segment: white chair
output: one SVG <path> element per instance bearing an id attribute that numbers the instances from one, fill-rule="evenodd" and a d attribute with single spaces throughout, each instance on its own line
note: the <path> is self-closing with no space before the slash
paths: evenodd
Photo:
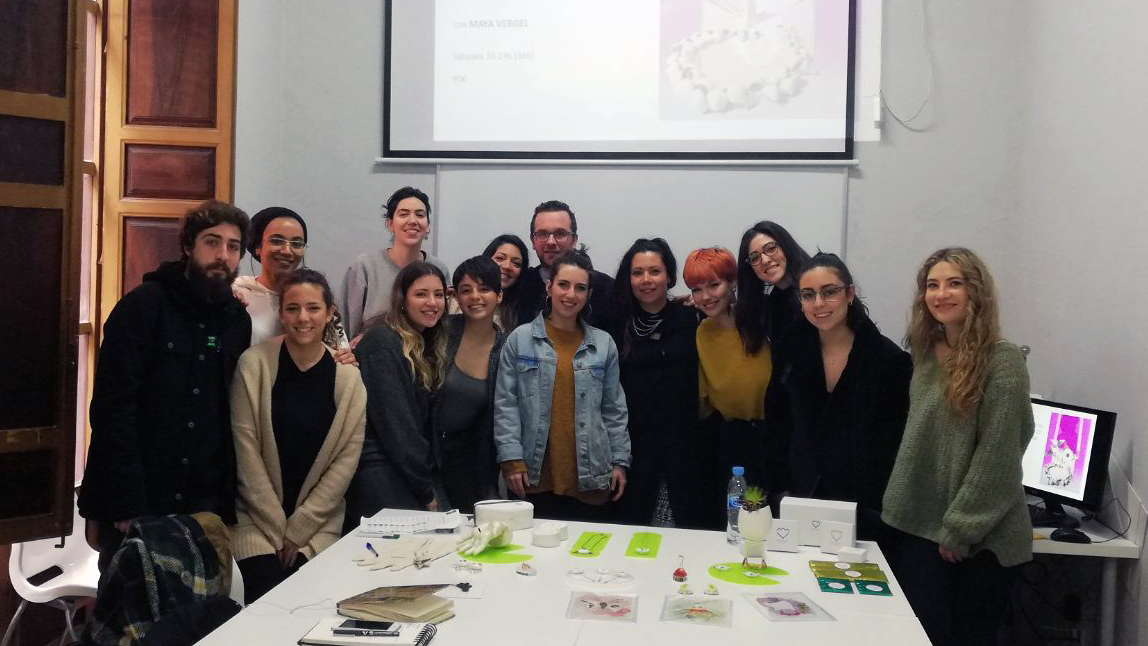
<path id="1" fill-rule="evenodd" d="M 39 540 L 12 545 L 10 561 L 10 576 L 13 587 L 22 599 L 1 641 L 0 646 L 8 646 L 20 618 L 28 603 L 42 603 L 59 607 L 65 613 L 66 631 L 61 637 L 60 644 L 78 640 L 73 624 L 76 598 L 95 597 L 99 580 L 98 555 L 85 541 L 85 522 L 76 511 L 74 518 L 73 532 L 67 538 L 63 547 L 58 547 L 59 538 Z M 28 579 L 53 567 L 58 567 L 61 573 L 37 585 L 30 583 Z"/>

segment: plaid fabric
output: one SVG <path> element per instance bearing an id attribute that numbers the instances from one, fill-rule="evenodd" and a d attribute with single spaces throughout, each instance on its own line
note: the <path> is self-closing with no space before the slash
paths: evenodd
<path id="1" fill-rule="evenodd" d="M 187 515 L 170 515 L 162 517 L 146 517 L 132 521 L 125 538 L 100 580 L 96 603 L 85 642 L 102 646 L 137 646 L 153 624 L 179 607 L 199 602 L 221 592 L 220 566 L 215 550 L 198 522 Z"/>

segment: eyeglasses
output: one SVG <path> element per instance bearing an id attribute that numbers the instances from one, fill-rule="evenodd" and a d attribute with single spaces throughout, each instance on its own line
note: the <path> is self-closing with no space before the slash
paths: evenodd
<path id="1" fill-rule="evenodd" d="M 848 286 L 844 285 L 834 285 L 825 287 L 818 291 L 810 289 L 806 289 L 800 290 L 798 294 L 799 298 L 802 302 L 811 304 L 815 302 L 818 295 L 827 303 L 834 303 L 840 300 L 841 296 Z"/>
<path id="2" fill-rule="evenodd" d="M 291 239 L 289 240 L 281 236 L 273 235 L 268 238 L 267 245 L 273 248 L 281 248 L 288 245 L 293 251 L 303 251 L 307 245 L 305 241 L 300 239 Z"/>
<path id="3" fill-rule="evenodd" d="M 561 229 L 553 231 L 544 231 L 538 230 L 533 232 L 531 236 L 534 241 L 541 242 L 546 242 L 552 235 L 557 243 L 562 243 L 568 240 L 573 236 L 572 232 L 564 229 Z"/>
<path id="4" fill-rule="evenodd" d="M 751 252 L 747 258 L 747 262 L 751 265 L 757 265 L 763 262 L 764 256 L 775 257 L 780 250 L 779 244 L 775 242 L 770 242 L 763 246 L 761 252 Z"/>

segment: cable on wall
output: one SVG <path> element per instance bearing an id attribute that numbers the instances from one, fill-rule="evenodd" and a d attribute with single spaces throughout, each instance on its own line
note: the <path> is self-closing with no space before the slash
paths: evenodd
<path id="1" fill-rule="evenodd" d="M 911 131 L 922 132 L 926 129 L 909 125 L 918 118 L 930 101 L 934 90 L 934 72 L 935 62 L 928 31 L 928 19 L 926 9 L 927 0 L 920 0 L 920 11 L 922 47 L 927 65 L 926 95 L 918 107 L 911 116 L 903 117 L 896 113 L 887 101 L 883 89 L 878 91 L 882 106 L 893 119 L 902 126 Z"/>

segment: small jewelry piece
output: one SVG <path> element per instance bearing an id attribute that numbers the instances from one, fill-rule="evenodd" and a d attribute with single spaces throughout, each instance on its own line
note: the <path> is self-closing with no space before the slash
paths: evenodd
<path id="1" fill-rule="evenodd" d="M 722 571 L 726 571 L 730 570 L 730 566 L 723 564 L 719 564 L 721 565 L 717 565 L 713 566 L 715 570 Z"/>
<path id="2" fill-rule="evenodd" d="M 482 564 L 480 563 L 463 560 L 454 564 L 454 569 L 459 570 L 467 570 L 475 572 L 482 572 Z"/>
<path id="3" fill-rule="evenodd" d="M 598 546 L 607 535 L 603 533 L 597 533 L 589 536 L 584 540 L 582 546 L 576 548 L 574 552 L 578 554 L 587 555 L 592 554 L 594 549 L 598 547 Z"/>
<path id="4" fill-rule="evenodd" d="M 756 578 L 760 576 L 760 574 L 756 572 L 750 571 L 743 571 L 743 575 L 750 578 Z"/>
<path id="5" fill-rule="evenodd" d="M 523 562 L 517 567 L 516 572 L 521 575 L 528 576 L 533 576 L 537 575 L 537 570 L 527 562 Z"/>
<path id="6" fill-rule="evenodd" d="M 710 583 L 704 591 L 704 594 L 709 595 L 718 595 L 719 593 L 718 589 L 715 584 Z"/>
<path id="7" fill-rule="evenodd" d="M 679 555 L 679 567 L 674 570 L 672 577 L 675 582 L 685 582 L 688 577 L 686 570 L 684 568 L 684 556 Z"/>
<path id="8" fill-rule="evenodd" d="M 679 586 L 678 594 L 683 595 L 692 595 L 693 591 L 687 583 L 684 583 Z"/>

